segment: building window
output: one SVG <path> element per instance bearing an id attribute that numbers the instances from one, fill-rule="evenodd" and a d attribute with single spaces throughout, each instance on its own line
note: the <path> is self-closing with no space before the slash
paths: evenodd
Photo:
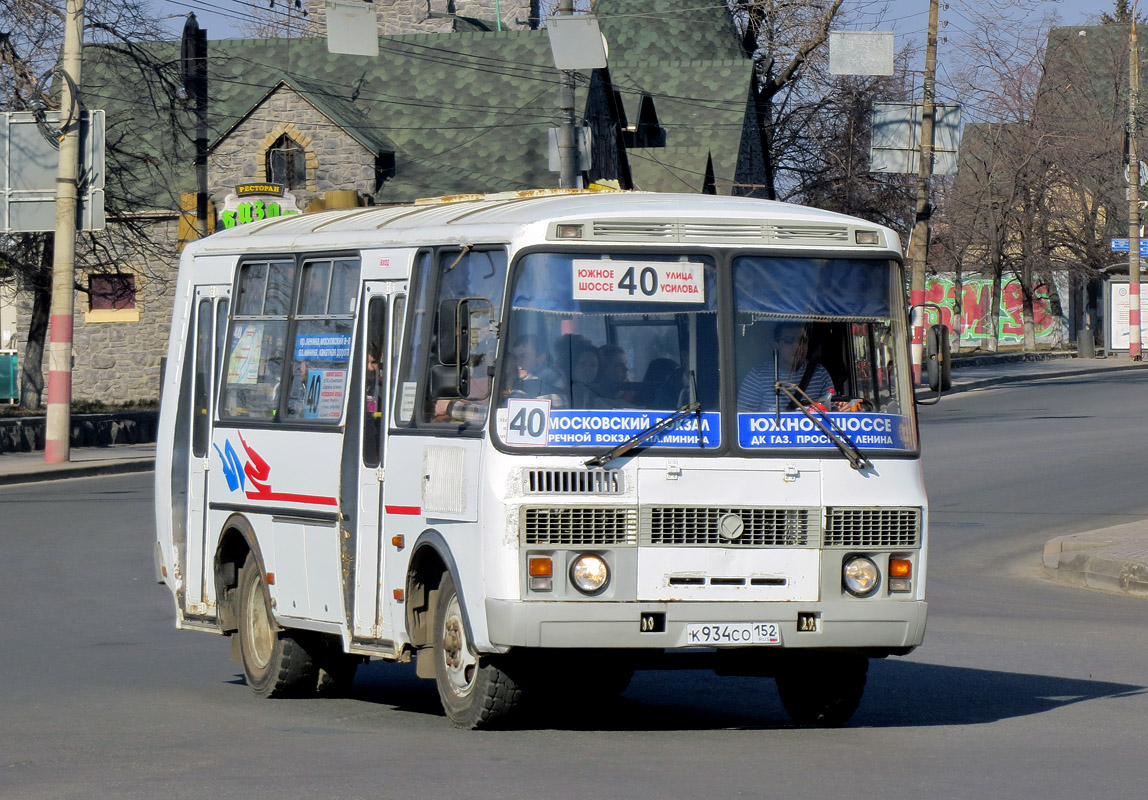
<path id="1" fill-rule="evenodd" d="M 268 150 L 266 156 L 266 172 L 268 182 L 283 185 L 289 189 L 306 188 L 306 157 L 304 148 L 284 133 Z"/>
<path id="2" fill-rule="evenodd" d="M 94 274 L 89 276 L 89 306 L 91 310 L 118 310 L 135 308 L 135 279 L 134 275 L 114 274 Z"/>
<path id="3" fill-rule="evenodd" d="M 89 274 L 88 279 L 89 309 L 85 314 L 85 322 L 108 322 L 139 321 L 139 313 L 136 304 L 136 283 L 134 275 L 115 273 L 106 274 Z"/>

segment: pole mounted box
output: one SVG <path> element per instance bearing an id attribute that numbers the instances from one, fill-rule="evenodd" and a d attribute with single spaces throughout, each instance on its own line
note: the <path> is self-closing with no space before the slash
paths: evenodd
<path id="1" fill-rule="evenodd" d="M 5 112 L 0 115 L 0 191 L 0 233 L 52 232 L 56 230 L 56 185 L 59 157 L 59 151 L 45 135 L 33 112 Z M 101 110 L 84 110 L 81 116 L 79 181 L 76 226 L 78 230 L 103 230 L 105 226 L 104 193 L 105 187 L 105 112 Z M 58 130 L 61 123 L 60 112 L 45 112 L 42 124 L 51 131 Z"/>

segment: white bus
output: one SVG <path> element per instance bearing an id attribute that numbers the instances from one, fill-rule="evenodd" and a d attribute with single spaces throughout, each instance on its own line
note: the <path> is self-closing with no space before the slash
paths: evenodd
<path id="1" fill-rule="evenodd" d="M 529 695 L 557 689 L 579 697 L 624 691 L 635 669 L 706 668 L 721 674 L 773 677 L 788 714 L 799 724 L 843 725 L 860 703 L 870 659 L 907 654 L 922 642 L 926 621 L 927 502 L 920 465 L 898 238 L 891 230 L 854 218 L 781 203 L 700 195 L 556 191 L 465 197 L 270 219 L 227 230 L 186 248 L 180 266 L 162 402 L 156 476 L 157 576 L 174 593 L 177 627 L 228 635 L 251 689 L 263 696 L 300 695 L 347 687 L 365 659 L 416 660 L 417 675 L 435 679 L 447 717 L 459 727 L 491 726 Z"/>

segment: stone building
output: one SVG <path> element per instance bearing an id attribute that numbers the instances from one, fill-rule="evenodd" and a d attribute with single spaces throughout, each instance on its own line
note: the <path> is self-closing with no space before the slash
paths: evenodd
<path id="1" fill-rule="evenodd" d="M 402 3 L 416 29 L 448 20 L 451 32 L 384 36 L 377 58 L 330 54 L 325 39 L 221 40 L 209 43 L 208 229 L 242 223 L 252 215 L 371 204 L 407 203 L 428 196 L 557 187 L 559 174 L 549 164 L 548 131 L 555 123 L 559 93 L 546 30 L 531 30 L 535 5 L 524 0 L 498 0 L 504 30 L 481 22 L 496 0 Z M 89 105 L 107 110 L 108 138 L 122 149 L 108 154 L 108 229 L 100 238 L 128 242 L 122 230 L 142 227 L 152 233 L 146 247 L 110 246 L 98 269 L 81 276 L 75 317 L 73 398 L 114 402 L 157 399 L 170 315 L 171 290 L 181 242 L 195 238 L 194 110 L 173 95 L 174 76 L 150 65 L 178 64 L 179 42 L 143 47 L 129 58 L 116 48 L 87 47 L 84 91 Z M 583 182 L 608 181 L 623 189 L 751 195 L 763 181 L 763 161 L 751 106 L 753 63 L 743 54 L 729 14 L 722 5 L 684 9 L 677 0 L 599 0 L 595 10 L 610 47 L 610 67 L 578 74 L 578 120 L 592 132 L 592 163 L 583 166 Z M 26 339 L 30 299 L 22 298 L 18 325 L 21 347 Z M 270 185 L 280 194 L 245 203 L 245 193 Z M 386 22 L 398 0 L 383 0 L 380 19 Z"/>
<path id="2" fill-rule="evenodd" d="M 522 30 L 539 28 L 541 0 L 403 0 L 374 0 L 373 4 L 378 20 L 378 30 L 381 37 L 418 33 L 453 33 L 467 31 Z M 309 27 L 313 36 L 323 36 L 326 31 L 326 6 L 324 0 L 307 4 Z"/>

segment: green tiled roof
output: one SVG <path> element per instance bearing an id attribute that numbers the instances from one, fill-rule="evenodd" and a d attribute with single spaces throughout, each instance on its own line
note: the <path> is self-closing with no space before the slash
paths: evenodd
<path id="1" fill-rule="evenodd" d="M 740 59 L 744 56 L 732 19 L 724 3 L 707 3 L 694 0 L 597 0 L 593 8 L 609 45 L 611 63 L 616 59 L 647 61 L 657 59 L 673 61 L 698 57 L 710 60 Z"/>
<path id="2" fill-rule="evenodd" d="M 215 142 L 283 81 L 371 150 L 396 154 L 396 173 L 384 186 L 380 201 L 404 202 L 428 195 L 557 186 L 558 175 L 547 170 L 547 129 L 555 124 L 559 95 L 558 74 L 552 66 L 548 35 L 544 30 L 411 35 L 381 38 L 378 58 L 329 54 L 325 39 L 214 40 L 209 43 L 209 141 Z M 600 0 L 598 6 L 611 50 L 611 76 L 624 99 L 651 94 L 667 136 L 667 147 L 634 154 L 632 167 L 642 189 L 681 191 L 685 175 L 699 190 L 710 151 L 719 181 L 732 174 L 742 136 L 741 127 L 752 74 L 750 62 L 741 55 L 727 12 L 681 12 L 688 0 L 659 0 L 641 5 L 627 0 Z M 156 71 L 137 63 L 165 63 L 167 79 L 178 79 L 178 42 L 139 47 L 136 58 L 118 48 L 95 46 L 86 49 L 85 88 L 88 106 L 107 109 L 110 141 L 118 139 L 128 153 L 112 158 L 120 187 L 108 189 L 154 208 L 176 208 L 179 192 L 193 191 L 194 118 L 188 106 L 167 100 Z M 585 74 L 579 84 L 578 108 L 585 108 L 588 80 Z"/>

